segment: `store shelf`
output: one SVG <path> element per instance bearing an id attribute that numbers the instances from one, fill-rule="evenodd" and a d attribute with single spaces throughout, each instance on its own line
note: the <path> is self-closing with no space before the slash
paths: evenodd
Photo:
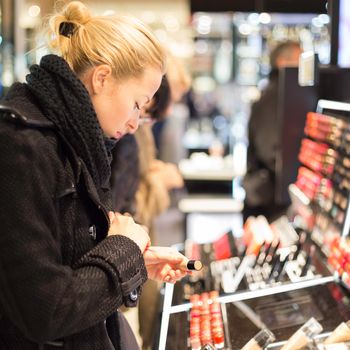
<path id="1" fill-rule="evenodd" d="M 225 166 L 225 164 L 217 164 L 220 162 L 209 162 L 207 166 L 199 166 L 189 159 L 184 159 L 179 164 L 179 169 L 185 181 L 186 180 L 225 181 L 229 181 L 234 179 L 237 176 L 241 175 L 234 170 L 232 165 L 230 166 Z"/>
<path id="2" fill-rule="evenodd" d="M 288 283 L 281 285 L 263 289 L 253 291 L 249 291 L 239 292 L 217 298 L 217 301 L 221 303 L 230 303 L 238 301 L 242 301 L 282 293 L 298 290 L 315 286 L 323 285 L 332 282 L 334 282 L 335 278 L 334 276 L 327 276 L 299 282 Z M 170 314 L 177 313 L 190 310 L 191 305 L 190 303 L 184 303 L 186 304 L 177 305 L 170 307 Z"/>
<path id="3" fill-rule="evenodd" d="M 179 201 L 178 207 L 180 211 L 187 214 L 192 213 L 232 213 L 241 212 L 243 208 L 243 202 L 239 200 L 234 199 L 231 197 L 225 197 L 211 196 L 190 196 Z"/>

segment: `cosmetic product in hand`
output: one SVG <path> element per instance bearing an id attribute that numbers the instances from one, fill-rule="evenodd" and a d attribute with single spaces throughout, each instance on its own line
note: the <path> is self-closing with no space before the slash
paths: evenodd
<path id="1" fill-rule="evenodd" d="M 294 333 L 282 347 L 280 350 L 298 350 L 302 348 L 307 345 L 311 341 L 314 336 L 322 332 L 323 329 L 320 323 L 314 318 L 310 318 L 309 320 Z"/>
<path id="2" fill-rule="evenodd" d="M 203 267 L 203 265 L 201 261 L 197 260 L 188 260 L 180 264 L 180 267 L 184 269 L 186 269 L 190 271 L 200 271 Z"/>
<path id="3" fill-rule="evenodd" d="M 245 345 L 241 350 L 261 350 L 265 348 L 272 342 L 276 339 L 275 338 L 274 334 L 269 330 L 267 329 L 263 329 L 258 333 L 247 343 Z"/>
<path id="4" fill-rule="evenodd" d="M 304 266 L 302 268 L 300 275 L 300 277 L 306 276 L 307 273 L 312 262 L 313 257 L 315 253 L 315 247 L 313 244 L 310 248 L 310 250 L 306 258 L 306 260 Z"/>
<path id="5" fill-rule="evenodd" d="M 348 322 L 342 322 L 329 336 L 324 342 L 325 344 L 340 343 L 338 342 L 350 341 L 350 321 L 346 321 Z"/>

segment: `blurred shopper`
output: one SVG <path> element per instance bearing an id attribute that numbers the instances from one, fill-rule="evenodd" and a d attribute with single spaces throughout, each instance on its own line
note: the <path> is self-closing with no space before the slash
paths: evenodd
<path id="1" fill-rule="evenodd" d="M 132 215 L 136 215 L 136 193 L 138 189 L 140 180 L 139 148 L 134 134 L 127 134 L 120 139 L 112 150 L 111 177 L 111 182 L 113 206 L 115 211 L 123 213 L 128 213 Z"/>
<path id="2" fill-rule="evenodd" d="M 123 317 L 115 311 L 122 305 L 134 306 L 139 298 L 141 287 L 148 278 L 173 283 L 186 274 L 178 266 L 186 258 L 171 248 L 151 247 L 148 233 L 131 218 L 111 211 L 110 172 L 110 151 L 117 140 L 127 133 L 134 133 L 138 127 L 140 111 L 152 97 L 160 85 L 164 69 L 165 56 L 161 47 L 151 32 L 134 19 L 115 16 L 92 16 L 81 2 L 71 2 L 59 13 L 52 16 L 48 33 L 50 47 L 56 49 L 60 56 L 51 54 L 43 57 L 39 65 L 32 66 L 26 83 L 16 83 L 2 102 L 0 124 L 0 203 L 1 209 L 0 270 L 0 349 L 138 349 L 137 344 Z"/>
<path id="3" fill-rule="evenodd" d="M 184 103 L 180 103 L 183 97 L 189 90 L 191 85 L 191 78 L 185 68 L 184 63 L 181 59 L 170 54 L 168 54 L 168 60 L 167 75 L 171 91 L 171 104 L 164 116 L 153 125 L 153 135 L 154 133 L 157 152 L 157 157 L 163 161 L 178 164 L 181 159 L 186 158 L 187 155 L 183 145 L 183 139 L 185 132 L 186 125 L 189 115 L 189 109 Z"/>
<path id="4" fill-rule="evenodd" d="M 246 196 L 244 204 L 243 217 L 244 221 L 250 216 L 264 215 L 270 222 L 284 213 L 288 204 L 282 203 L 282 204 L 275 202 L 275 166 L 279 135 L 277 126 L 278 86 L 278 79 L 279 69 L 286 67 L 298 66 L 301 49 L 298 42 L 288 41 L 278 45 L 272 52 L 270 57 L 271 71 L 268 85 L 262 93 L 260 100 L 253 104 L 252 106 L 248 129 L 248 136 L 249 142 L 247 158 L 247 172 L 243 181 L 243 186 L 246 192 Z"/>
<path id="5" fill-rule="evenodd" d="M 171 104 L 171 92 L 167 78 L 164 77 L 161 85 L 154 98 L 141 112 L 142 119 L 150 121 L 141 125 L 135 134 L 139 149 L 139 161 L 140 181 L 138 190 L 136 194 L 136 204 L 137 212 L 136 217 L 138 221 L 149 228 L 152 236 L 154 218 L 166 210 L 170 204 L 169 191 L 175 188 L 181 188 L 184 184 L 182 177 L 174 164 L 164 162 L 156 159 L 156 151 L 154 138 L 152 132 L 152 121 L 161 119 L 165 117 Z"/>

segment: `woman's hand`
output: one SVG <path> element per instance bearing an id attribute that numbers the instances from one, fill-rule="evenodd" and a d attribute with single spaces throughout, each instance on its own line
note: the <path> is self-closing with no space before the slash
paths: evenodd
<path id="1" fill-rule="evenodd" d="M 119 213 L 109 212 L 110 226 L 108 233 L 108 236 L 115 235 L 122 235 L 127 237 L 134 241 L 139 247 L 142 253 L 144 253 L 145 249 L 150 246 L 150 238 L 146 229 L 142 226 L 134 222 L 133 218 L 128 215 L 123 215 Z"/>
<path id="2" fill-rule="evenodd" d="M 190 274 L 192 273 L 181 266 L 185 266 L 188 259 L 174 248 L 165 247 L 149 246 L 145 251 L 143 255 L 149 278 L 157 281 L 173 283 L 183 278 L 186 274 Z"/>

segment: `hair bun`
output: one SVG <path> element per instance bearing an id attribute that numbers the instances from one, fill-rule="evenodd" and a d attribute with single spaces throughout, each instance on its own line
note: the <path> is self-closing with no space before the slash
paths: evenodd
<path id="1" fill-rule="evenodd" d="M 90 20 L 91 16 L 89 11 L 85 5 L 79 1 L 73 1 L 69 3 L 68 3 L 63 10 L 62 14 L 64 18 L 65 17 L 66 21 L 63 22 L 72 22 L 78 24 L 84 24 Z"/>

